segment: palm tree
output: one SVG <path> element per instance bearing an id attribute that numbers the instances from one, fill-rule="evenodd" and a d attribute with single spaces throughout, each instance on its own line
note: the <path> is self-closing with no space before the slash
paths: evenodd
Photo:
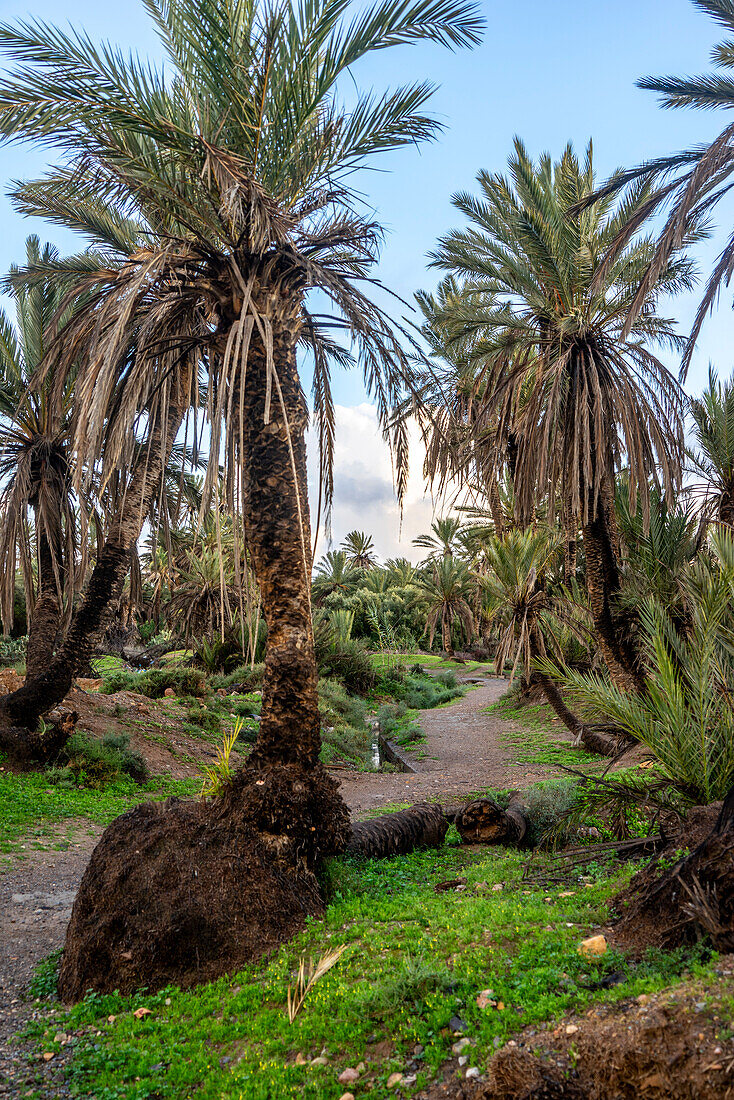
<path id="1" fill-rule="evenodd" d="M 439 557 L 450 557 L 457 553 L 461 547 L 460 537 L 462 522 L 460 518 L 451 516 L 438 519 L 431 524 L 432 534 L 420 535 L 413 539 L 413 546 L 430 551 L 426 561 L 432 561 Z"/>
<path id="2" fill-rule="evenodd" d="M 314 599 L 317 604 L 322 604 L 327 597 L 336 593 L 343 595 L 347 595 L 355 591 L 360 582 L 361 576 L 360 571 L 352 566 L 344 550 L 328 551 L 318 564 L 312 584 L 312 590 Z"/>
<path id="3" fill-rule="evenodd" d="M 473 618 L 469 601 L 472 590 L 472 581 L 467 567 L 449 554 L 433 559 L 423 576 L 417 576 L 414 583 L 427 604 L 425 633 L 429 635 L 429 647 L 432 646 L 436 630 L 440 625 L 443 649 L 451 658 L 454 654 L 453 639 L 454 626 L 467 640 L 471 639 L 473 628 Z"/>
<path id="4" fill-rule="evenodd" d="M 74 377 L 71 372 L 58 387 L 49 373 L 42 386 L 31 392 L 28 385 L 48 350 L 53 321 L 58 320 L 64 297 L 63 286 L 45 281 L 31 287 L 20 288 L 16 295 L 16 325 L 0 310 L 0 480 L 3 486 L 0 501 L 0 563 L 3 575 L 0 608 L 4 630 L 8 631 L 12 624 L 17 560 L 21 565 L 30 620 L 26 667 L 29 679 L 48 666 L 64 616 L 64 604 L 69 612 L 76 578 L 77 518 L 70 472 L 71 411 Z M 50 245 L 41 246 L 38 236 L 30 236 L 26 242 L 27 264 L 34 265 L 58 263 L 58 252 Z M 33 517 L 32 526 L 28 518 L 29 509 Z M 82 531 L 81 546 L 86 542 Z"/>
<path id="5" fill-rule="evenodd" d="M 157 473 L 191 402 L 197 403 L 198 370 L 207 370 L 206 407 L 213 454 L 222 454 L 227 507 L 244 514 L 247 543 L 263 598 L 269 634 L 262 720 L 251 767 L 290 760 L 315 766 L 319 750 L 319 723 L 309 595 L 310 565 L 304 434 L 307 414 L 296 363 L 298 344 L 309 343 L 315 356 L 314 391 L 323 478 L 330 493 L 333 425 L 329 364 L 352 361 L 329 334 L 329 324 L 346 332 L 362 357 L 366 381 L 387 430 L 391 409 L 401 400 L 410 369 L 392 322 L 363 291 L 379 248 L 380 228 L 357 212 L 352 174 L 376 153 L 435 136 L 438 124 L 421 111 L 433 88 L 425 84 L 360 95 L 349 109 L 340 101 L 337 84 L 366 53 L 398 43 L 425 40 L 456 47 L 477 42 L 482 20 L 464 0 L 420 0 L 404 6 L 384 0 L 346 20 L 344 4 L 259 5 L 241 0 L 144 0 L 168 55 L 165 71 L 42 23 L 0 26 L 0 42 L 15 69 L 0 83 L 0 133 L 61 148 L 65 166 L 14 191 L 17 208 L 70 226 L 98 242 L 100 211 L 115 209 L 124 228 L 131 219 L 143 232 L 123 263 L 91 264 L 85 257 L 56 265 L 78 294 L 90 294 L 94 307 L 80 313 L 46 361 L 61 373 L 79 361 L 74 449 L 81 467 L 96 462 L 103 450 L 107 472 L 118 465 L 142 415 L 148 426 L 148 472 Z M 110 589 L 119 585 L 152 481 L 141 476 L 108 538 L 111 551 L 91 583 L 63 650 L 35 687 L 47 707 L 68 687 L 77 657 L 105 614 Z M 392 434 L 400 487 L 404 485 L 407 436 L 399 424 Z M 329 320 L 311 312 L 306 291 L 317 286 L 333 302 Z M 5 702 L 5 711 L 32 719 L 28 695 Z M 210 498 L 219 471 L 211 462 L 203 489 Z"/>
<path id="6" fill-rule="evenodd" d="M 385 563 L 385 570 L 387 574 L 389 587 L 406 587 L 414 583 L 416 570 L 410 561 L 403 557 L 393 559 L 388 559 Z"/>
<path id="7" fill-rule="evenodd" d="M 353 530 L 346 535 L 340 548 L 347 554 L 349 564 L 355 568 L 367 571 L 376 566 L 377 560 L 374 550 L 373 538 L 364 532 Z"/>
<path id="8" fill-rule="evenodd" d="M 695 233 L 721 199 L 729 193 L 734 165 L 734 124 L 729 123 L 713 141 L 705 142 L 676 153 L 645 162 L 628 170 L 616 172 L 606 184 L 583 202 L 614 194 L 634 181 L 650 188 L 647 201 L 637 209 L 629 211 L 629 217 L 609 247 L 606 266 L 614 262 L 618 253 L 646 220 L 669 206 L 669 212 L 655 248 L 650 255 L 641 276 L 636 294 L 629 304 L 626 335 L 645 308 L 663 271 L 687 234 Z M 728 73 L 734 66 L 734 45 L 729 38 L 714 47 L 711 55 L 715 68 L 724 71 L 689 77 L 646 77 L 638 81 L 638 87 L 659 93 L 661 105 L 669 109 L 688 107 L 700 110 L 731 109 L 734 105 L 734 83 Z M 709 277 L 686 344 L 681 367 L 681 377 L 685 378 L 696 342 L 706 317 L 715 304 L 722 286 L 729 284 L 734 268 L 734 235 L 730 235 Z M 691 0 L 694 4 L 730 32 L 734 30 L 734 6 L 730 0 Z"/>
<path id="9" fill-rule="evenodd" d="M 536 667 L 535 663 L 551 656 L 562 661 L 564 629 L 586 646 L 591 640 L 584 609 L 573 603 L 566 591 L 553 596 L 549 578 L 562 557 L 562 541 L 558 533 L 541 529 L 511 530 L 502 538 L 494 537 L 486 544 L 487 572 L 481 581 L 484 596 L 483 612 L 500 633 L 495 660 L 497 675 L 501 674 L 507 663 L 512 660 L 512 678 L 518 666 L 522 666 L 525 682 L 528 686 L 532 678 L 540 687 L 553 711 L 573 734 L 577 744 L 583 744 L 593 751 L 606 751 L 607 742 L 570 710 L 552 676 Z"/>
<path id="10" fill-rule="evenodd" d="M 696 496 L 703 497 L 703 510 L 705 515 L 730 526 L 734 526 L 734 378 L 721 384 L 714 370 L 710 366 L 708 386 L 700 396 L 691 400 L 690 411 L 693 421 L 693 437 L 699 449 L 693 456 L 694 471 L 702 477 L 702 483 L 695 487 Z"/>
<path id="11" fill-rule="evenodd" d="M 432 262 L 463 281 L 463 305 L 454 318 L 443 318 L 451 338 L 462 340 L 471 328 L 476 430 L 494 455 L 501 454 L 508 436 L 516 448 L 513 463 L 515 507 L 520 523 L 529 523 L 541 501 L 553 516 L 560 505 L 567 527 L 582 527 L 589 598 L 603 655 L 616 682 L 627 689 L 644 686 L 636 660 L 615 626 L 615 604 L 620 582 L 613 507 L 615 473 L 623 457 L 628 467 L 632 494 L 646 499 L 649 479 L 660 479 L 668 495 L 680 481 L 683 395 L 674 378 L 649 347 L 656 342 L 678 347 L 674 323 L 654 312 L 657 295 L 692 285 L 692 265 L 680 256 L 662 270 L 631 333 L 623 335 L 629 306 L 653 247 L 649 238 L 631 242 L 600 280 L 601 259 L 620 229 L 648 200 L 645 188 L 632 189 L 616 206 L 609 198 L 584 210 L 576 219 L 566 216 L 570 205 L 593 192 L 594 180 L 591 145 L 582 167 L 569 145 L 556 165 L 547 154 L 534 164 L 518 138 L 509 164 L 510 177 L 479 173 L 480 195 L 458 194 L 453 201 L 471 224 L 442 238 Z"/>

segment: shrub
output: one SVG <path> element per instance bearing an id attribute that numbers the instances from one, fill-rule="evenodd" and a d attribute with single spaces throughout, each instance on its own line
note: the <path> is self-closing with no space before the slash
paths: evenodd
<path id="1" fill-rule="evenodd" d="M 343 759 L 362 767 L 367 767 L 371 759 L 372 735 L 364 720 L 366 705 L 363 700 L 347 692 L 343 683 L 334 679 L 325 679 L 319 681 L 319 708 L 322 725 L 322 759 L 327 760 Z"/>
<path id="2" fill-rule="evenodd" d="M 335 641 L 333 648 L 324 650 L 317 654 L 319 676 L 326 678 L 338 678 L 351 693 L 365 695 L 375 685 L 376 675 L 371 658 L 363 644 L 355 640 L 341 641 Z"/>
<path id="3" fill-rule="evenodd" d="M 409 673 L 402 679 L 397 679 L 391 674 L 390 678 L 381 682 L 380 689 L 391 695 L 411 709 L 430 709 L 448 702 L 462 694 L 463 689 L 457 686 L 454 673 L 448 675 L 453 678 L 453 684 L 432 676 Z"/>
<path id="4" fill-rule="evenodd" d="M 7 667 L 24 662 L 26 657 L 27 637 L 14 638 L 8 636 L 0 638 L 0 666 Z"/>
<path id="5" fill-rule="evenodd" d="M 127 776 L 141 784 L 148 779 L 148 768 L 141 754 L 129 748 L 129 735 L 122 733 L 107 733 L 101 740 L 81 731 L 77 731 L 70 737 L 59 756 L 59 761 L 64 767 L 52 769 L 48 774 L 49 781 L 62 785 L 71 777 L 76 785 L 100 790 L 114 780 Z"/>
<path id="6" fill-rule="evenodd" d="M 212 688 L 216 691 L 220 689 L 246 694 L 262 687 L 264 675 L 264 664 L 255 664 L 254 666 L 246 665 L 240 665 L 227 675 L 216 676 L 211 679 Z"/>
<path id="7" fill-rule="evenodd" d="M 124 690 L 133 691 L 151 698 L 161 698 L 167 689 L 172 688 L 177 696 L 203 696 L 208 690 L 206 676 L 199 670 L 188 668 L 153 669 L 142 673 L 118 672 L 105 677 L 102 689 L 105 694 L 112 694 Z"/>

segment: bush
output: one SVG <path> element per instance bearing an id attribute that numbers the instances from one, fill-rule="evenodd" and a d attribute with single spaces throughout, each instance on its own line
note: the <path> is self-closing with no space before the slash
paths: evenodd
<path id="1" fill-rule="evenodd" d="M 364 696 L 375 685 L 376 675 L 372 660 L 362 643 L 353 640 L 338 642 L 336 640 L 332 648 L 325 648 L 317 654 L 319 677 L 339 679 L 350 692 Z"/>
<path id="2" fill-rule="evenodd" d="M 326 679 L 318 682 L 319 708 L 322 725 L 322 758 L 326 761 L 338 759 L 346 760 L 363 768 L 368 766 L 371 760 L 372 742 L 371 732 L 365 722 L 366 705 L 362 699 L 348 693 L 340 680 Z"/>
<path id="3" fill-rule="evenodd" d="M 227 675 L 214 676 L 211 680 L 212 688 L 216 691 L 220 689 L 246 694 L 262 687 L 264 675 L 264 664 L 255 664 L 254 666 L 246 665 L 240 665 Z"/>
<path id="4" fill-rule="evenodd" d="M 15 638 L 7 636 L 0 638 L 0 666 L 7 667 L 15 665 L 24 662 L 26 657 L 27 637 L 23 637 Z"/>
<path id="5" fill-rule="evenodd" d="M 59 762 L 64 767 L 51 769 L 47 774 L 49 782 L 64 786 L 71 780 L 78 786 L 100 789 L 125 775 L 139 783 L 145 782 L 148 777 L 148 768 L 142 756 L 129 748 L 129 735 L 122 733 L 108 733 L 100 740 L 80 730 L 70 737 L 59 756 Z"/>
<path id="6" fill-rule="evenodd" d="M 429 676 L 410 673 L 398 680 L 392 672 L 389 678 L 380 682 L 379 689 L 404 703 L 407 707 L 418 710 L 436 707 L 450 701 L 463 693 L 463 689 L 457 686 L 455 675 L 450 672 L 447 680 Z"/>
<path id="7" fill-rule="evenodd" d="M 155 669 L 141 673 L 127 672 L 117 672 L 105 677 L 102 687 L 103 693 L 112 694 L 124 690 L 133 691 L 151 698 L 161 698 L 167 689 L 172 688 L 177 696 L 203 696 L 209 691 L 205 675 L 199 670 L 188 668 L 171 668 L 169 669 Z"/>

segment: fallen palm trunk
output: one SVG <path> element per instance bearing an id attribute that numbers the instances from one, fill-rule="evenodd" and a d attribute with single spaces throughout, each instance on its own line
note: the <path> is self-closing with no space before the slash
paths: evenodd
<path id="1" fill-rule="evenodd" d="M 418 803 L 405 810 L 380 816 L 371 820 L 353 824 L 351 838 L 347 847 L 347 853 L 368 858 L 380 858 L 409 853 L 418 848 L 438 847 L 442 844 L 448 828 L 448 822 L 440 806 L 426 803 Z"/>
<path id="2" fill-rule="evenodd" d="M 519 801 L 512 802 L 505 811 L 494 800 L 487 798 L 480 798 L 470 802 L 453 815 L 453 821 L 464 843 L 501 844 L 517 846 L 522 842 L 527 831 L 527 811 Z"/>
<path id="3" fill-rule="evenodd" d="M 704 934 L 709 936 L 715 948 L 723 952 L 734 951 L 734 787 L 721 807 L 712 829 L 710 824 L 717 807 L 698 807 L 691 811 L 681 833 L 662 854 L 681 847 L 687 838 L 695 844 L 702 823 L 709 822 L 703 837 L 684 858 L 678 860 L 673 866 L 661 871 L 659 861 L 655 861 L 633 878 L 628 888 L 615 899 L 614 906 L 621 914 L 615 929 L 615 939 L 634 948 L 653 946 L 668 949 L 695 942 Z"/>

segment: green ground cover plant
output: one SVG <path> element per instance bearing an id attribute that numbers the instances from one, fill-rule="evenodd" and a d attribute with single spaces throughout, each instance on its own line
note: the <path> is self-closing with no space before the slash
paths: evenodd
<path id="1" fill-rule="evenodd" d="M 162 776 L 155 777 L 141 786 L 127 776 L 111 783 L 103 790 L 95 790 L 84 787 L 50 784 L 47 773 L 41 772 L 18 775 L 0 769 L 0 853 L 18 852 L 22 840 L 27 839 L 29 844 L 40 843 L 53 836 L 55 824 L 81 818 L 97 824 L 105 825 L 141 801 L 152 798 L 161 799 L 171 795 L 190 796 L 196 793 L 200 785 L 197 780 L 176 780 Z"/>
<path id="2" fill-rule="evenodd" d="M 345 1091 L 336 1079 L 341 1070 L 365 1060 L 368 1069 L 353 1091 L 379 1099 L 388 1097 L 387 1078 L 397 1070 L 404 1071 L 417 1043 L 424 1048 L 415 1063 L 416 1082 L 401 1088 L 404 1096 L 421 1090 L 450 1055 L 458 1024 L 470 1042 L 471 1063 L 483 1068 L 496 1047 L 523 1025 L 541 1026 L 602 999 L 617 1000 L 656 990 L 687 975 L 706 976 L 712 967 L 703 949 L 650 955 L 635 963 L 611 951 L 595 964 L 579 956 L 578 942 L 606 921 L 608 898 L 627 881 L 632 868 L 598 867 L 571 872 L 563 885 L 527 884 L 522 878 L 527 856 L 503 851 L 469 853 L 458 845 L 381 862 L 330 861 L 324 879 L 331 898 L 324 921 L 311 920 L 303 933 L 272 957 L 228 978 L 188 991 L 170 989 L 128 997 L 92 995 L 69 1011 L 61 1009 L 34 1029 L 41 1050 L 59 1050 L 52 1037 L 60 1030 L 73 1036 L 75 1045 L 70 1070 L 71 1095 L 93 1094 L 101 1100 L 180 1100 L 195 1094 L 205 1100 L 261 1100 L 275 1096 L 335 1100 Z M 286 1012 L 287 988 L 294 981 L 301 957 L 316 959 L 345 944 L 344 956 L 313 989 L 292 1025 Z M 436 893 L 434 883 L 459 875 L 468 880 L 463 893 Z M 52 990 L 53 959 L 39 971 L 36 993 Z M 325 1050 L 326 1065 L 297 1065 L 296 1054 L 312 1059 Z M 493 1005 L 480 1009 L 476 996 L 491 988 Z M 380 1056 L 370 1056 L 377 1042 L 391 1041 Z M 615 972 L 621 981 L 605 990 L 604 979 Z M 143 1019 L 134 1017 L 137 1008 L 151 1010 Z M 533 869 L 542 870 L 542 856 Z"/>

